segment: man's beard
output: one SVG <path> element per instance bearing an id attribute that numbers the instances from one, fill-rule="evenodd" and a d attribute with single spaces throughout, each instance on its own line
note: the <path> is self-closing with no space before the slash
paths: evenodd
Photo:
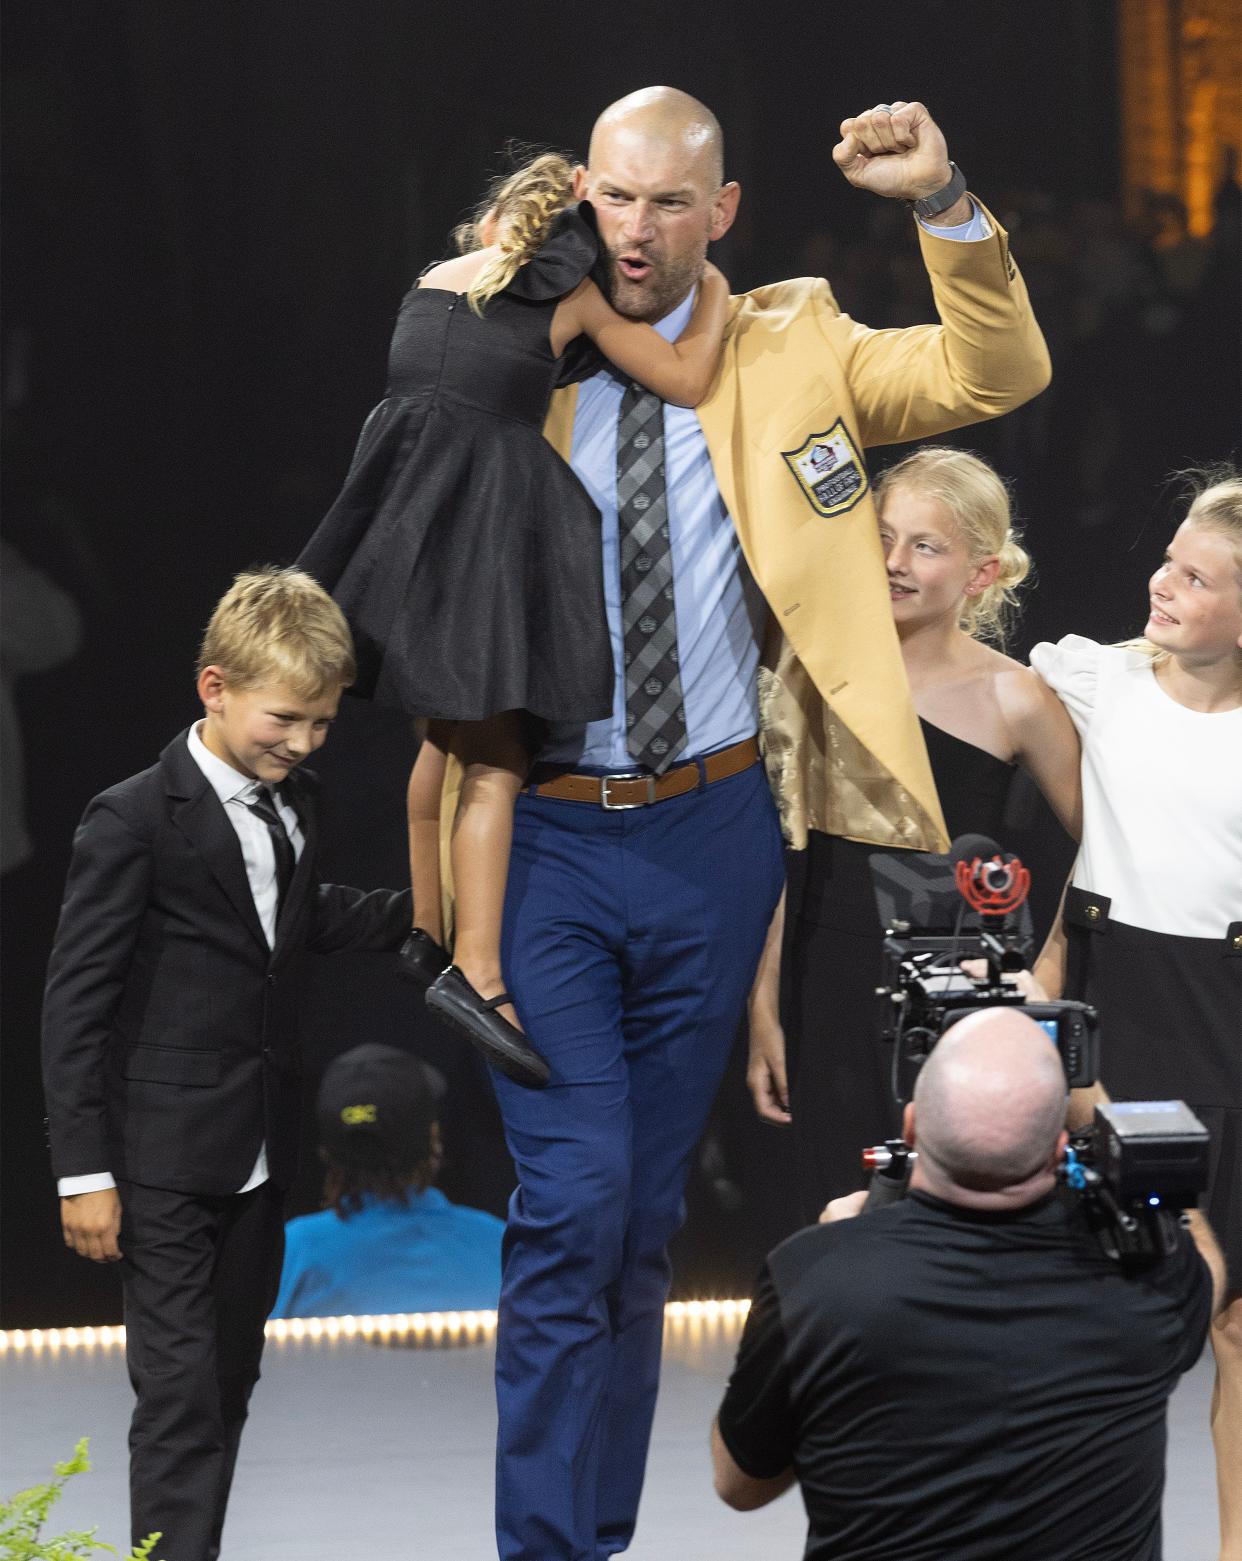
<path id="1" fill-rule="evenodd" d="M 653 323 L 663 318 L 684 300 L 700 277 L 706 254 L 690 256 L 680 262 L 652 262 L 652 270 L 642 282 L 631 281 L 620 271 L 613 253 L 606 250 L 604 268 L 605 292 L 613 308 L 626 318 Z"/>

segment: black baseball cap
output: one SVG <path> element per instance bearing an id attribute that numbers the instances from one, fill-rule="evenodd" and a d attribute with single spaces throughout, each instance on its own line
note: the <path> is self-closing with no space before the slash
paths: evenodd
<path id="1" fill-rule="evenodd" d="M 316 1099 L 320 1144 L 337 1164 L 367 1166 L 384 1160 L 403 1168 L 412 1168 L 425 1158 L 430 1149 L 430 1129 L 447 1090 L 442 1074 L 410 1053 L 382 1044 L 368 1042 L 336 1057 L 323 1074 Z"/>

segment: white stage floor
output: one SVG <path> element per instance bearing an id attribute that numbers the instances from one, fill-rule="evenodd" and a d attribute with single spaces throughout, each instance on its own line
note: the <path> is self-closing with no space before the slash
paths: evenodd
<path id="1" fill-rule="evenodd" d="M 243 1443 L 224 1541 L 223 1561 L 415 1561 L 485 1560 L 494 1553 L 491 1522 L 494 1408 L 490 1335 L 478 1342 L 411 1345 L 353 1340 L 269 1342 Z M 796 1492 L 755 1514 L 734 1514 L 716 1499 L 710 1485 L 707 1434 L 735 1349 L 741 1321 L 687 1319 L 667 1323 L 664 1371 L 637 1537 L 629 1555 L 641 1561 L 794 1561 L 802 1552 L 805 1520 Z M 101 1538 L 120 1546 L 126 1537 L 126 1433 L 131 1401 L 121 1348 L 6 1349 L 1 1363 L 0 1492 L 8 1493 L 49 1478 L 53 1463 L 68 1457 L 78 1436 L 90 1435 L 93 1471 L 71 1480 L 47 1532 L 98 1524 Z M 1183 1381 L 1171 1405 L 1169 1475 L 1165 1509 L 1165 1561 L 1213 1561 L 1217 1551 L 1215 1490 L 1207 1414 L 1213 1369 L 1208 1355 Z"/>

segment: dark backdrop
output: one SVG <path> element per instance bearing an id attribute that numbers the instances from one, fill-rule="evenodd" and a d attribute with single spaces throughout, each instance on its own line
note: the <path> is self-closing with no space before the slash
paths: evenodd
<path id="1" fill-rule="evenodd" d="M 726 129 L 728 170 L 745 188 L 741 218 L 717 257 L 737 287 L 822 269 L 849 308 L 872 323 L 902 325 L 931 311 L 907 218 L 845 185 L 830 161 L 839 119 L 885 98 L 927 101 L 975 188 L 1008 223 L 1055 353 L 1056 388 L 1025 413 L 963 438 L 1012 475 L 1041 573 L 1018 645 L 1073 629 L 1111 638 L 1142 623 L 1145 580 L 1169 527 L 1161 474 L 1188 461 L 1226 455 L 1236 435 L 1236 329 L 1226 284 L 1231 200 L 1190 292 L 1165 278 L 1154 234 L 1120 224 L 1113 7 L 1102 0 L 874 0 L 868 4 L 475 4 L 461 9 L 395 0 L 51 1 L 8 8 L 5 57 L 7 276 L 4 323 L 6 540 L 80 615 L 79 645 L 5 658 L 6 672 L 41 666 L 15 682 L 26 792 L 9 785 L 5 807 L 25 810 L 34 849 L 4 874 L 3 1322 L 9 1326 L 111 1320 L 120 1314 L 116 1281 L 60 1249 L 37 1077 L 39 988 L 76 818 L 92 793 L 146 764 L 196 713 L 191 684 L 196 635 L 235 570 L 257 561 L 290 561 L 334 495 L 365 412 L 383 391 L 385 345 L 401 295 L 475 197 L 508 136 L 585 150 L 593 115 L 612 98 L 655 80 L 680 85 L 714 105 Z M 511 1178 L 489 1093 L 473 1063 L 422 1018 L 389 972 L 362 957 L 325 961 L 313 971 L 305 1028 L 311 1066 L 364 1037 L 415 1043 L 450 1073 L 448 1193 L 502 1211 Z M 692 1195 L 678 1278 L 684 1294 L 746 1289 L 762 1250 L 789 1225 L 787 1145 L 751 1118 L 737 1067 L 731 1073 Z M 401 880 L 402 793 L 413 744 L 401 720 L 350 702 L 317 766 L 328 783 L 331 872 L 365 885 Z M 1046 870 L 1042 914 L 1067 861 L 1063 843 L 1037 818 L 1029 847 Z M 296 1205 L 313 1207 L 317 1180 L 309 1163 Z"/>

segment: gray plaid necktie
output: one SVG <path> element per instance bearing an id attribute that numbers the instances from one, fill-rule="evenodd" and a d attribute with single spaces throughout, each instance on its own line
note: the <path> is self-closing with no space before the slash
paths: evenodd
<path id="1" fill-rule="evenodd" d="M 663 402 L 639 384 L 629 384 L 622 398 L 617 437 L 617 493 L 619 528 L 622 621 L 626 679 L 627 751 L 636 760 L 660 774 L 685 749 L 687 738 L 677 648 L 671 548 L 665 486 Z"/>

